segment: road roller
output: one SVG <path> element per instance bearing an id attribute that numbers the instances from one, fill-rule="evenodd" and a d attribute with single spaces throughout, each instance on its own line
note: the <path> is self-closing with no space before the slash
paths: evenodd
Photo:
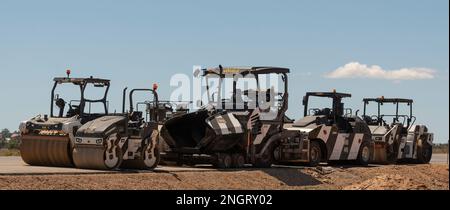
<path id="1" fill-rule="evenodd" d="M 108 107 L 107 96 L 110 84 L 110 80 L 90 77 L 88 78 L 70 78 L 70 70 L 66 70 L 67 77 L 57 77 L 53 79 L 54 83 L 51 93 L 50 114 L 40 114 L 26 121 L 21 122 L 19 128 L 21 135 L 21 140 L 20 151 L 23 161 L 30 165 L 67 167 L 73 167 L 72 151 L 75 140 L 75 134 L 80 127 L 85 123 L 108 114 Z M 101 94 L 101 98 L 93 100 L 85 97 L 89 88 L 89 93 L 93 89 Z M 99 105 L 98 113 L 91 112 L 94 104 Z M 71 90 L 73 94 L 66 94 Z M 63 91 L 64 97 L 61 94 Z"/>
<path id="2" fill-rule="evenodd" d="M 75 141 L 73 151 L 73 158 L 74 164 L 78 168 L 108 170 L 117 169 L 133 169 L 146 170 L 155 168 L 158 164 L 160 159 L 160 155 L 158 146 L 159 136 L 158 128 L 159 122 L 158 118 L 159 114 L 158 96 L 156 91 L 157 85 L 155 84 L 152 89 L 134 89 L 129 92 L 129 110 L 125 112 L 125 107 L 127 88 L 123 89 L 123 110 L 121 114 L 110 114 L 93 120 L 81 126 L 77 131 L 75 135 Z M 134 104 L 133 97 L 137 92 L 146 93 L 145 97 L 153 98 L 151 100 L 139 101 Z"/>
<path id="3" fill-rule="evenodd" d="M 403 98 L 386 98 L 383 96 L 376 98 L 363 98 L 364 103 L 363 118 L 369 126 L 371 131 L 374 144 L 373 162 L 376 163 L 388 164 L 400 162 L 429 163 L 431 159 L 432 155 L 433 140 L 434 134 L 429 131 L 426 125 L 415 124 L 416 118 L 413 114 L 413 99 Z M 369 109 L 369 104 L 376 104 L 376 109 Z"/>

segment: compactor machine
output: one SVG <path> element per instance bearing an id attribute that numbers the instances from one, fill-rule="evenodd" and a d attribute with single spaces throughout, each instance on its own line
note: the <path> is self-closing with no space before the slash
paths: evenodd
<path id="1" fill-rule="evenodd" d="M 20 151 L 23 161 L 30 165 L 50 166 L 73 167 L 72 151 L 75 143 L 75 135 L 78 129 L 84 124 L 103 116 L 108 115 L 108 107 L 107 96 L 110 85 L 110 80 L 90 77 L 88 78 L 70 78 L 70 70 L 67 70 L 67 77 L 60 77 L 54 78 L 54 84 L 51 93 L 50 114 L 38 115 L 26 121 L 20 123 L 19 129 L 21 134 L 21 140 Z M 80 92 L 79 96 L 70 100 L 63 98 L 58 92 L 60 86 L 71 86 Z M 85 97 L 88 90 L 97 89 L 103 93 L 101 98 L 97 99 L 89 99 Z M 100 104 L 100 113 L 91 113 L 91 106 L 94 104 Z"/>
<path id="2" fill-rule="evenodd" d="M 381 97 L 377 98 L 363 98 L 364 105 L 363 116 L 371 131 L 374 144 L 373 162 L 378 163 L 394 163 L 403 161 L 407 161 L 419 163 L 427 163 L 431 160 L 433 143 L 433 133 L 431 133 L 426 125 L 415 125 L 416 118 L 413 114 L 413 100 L 402 98 L 390 98 Z M 369 104 L 376 104 L 376 112 L 372 113 L 368 112 Z M 385 110 L 389 110 L 387 105 L 392 105 L 390 112 Z M 406 113 L 399 110 L 406 107 Z"/>
<path id="3" fill-rule="evenodd" d="M 312 166 L 316 166 L 321 162 L 351 161 L 362 165 L 366 165 L 371 161 L 372 147 L 372 138 L 370 130 L 365 121 L 353 113 L 352 109 L 344 107 L 343 99 L 351 97 L 351 94 L 345 93 L 340 93 L 333 90 L 333 92 L 307 92 L 303 99 L 304 111 L 304 117 L 292 123 L 288 123 L 284 125 L 284 131 L 281 138 L 273 148 L 274 156 L 274 161 L 284 163 L 291 163 L 295 162 L 306 163 Z M 332 107 L 318 108 L 311 108 L 309 103 L 311 97 L 325 99 L 331 99 L 332 103 Z"/>
<path id="4" fill-rule="evenodd" d="M 123 91 L 123 114 L 110 114 L 93 120 L 86 123 L 78 129 L 75 135 L 75 142 L 73 152 L 73 158 L 75 166 L 79 168 L 98 169 L 153 169 L 159 164 L 160 156 L 158 145 L 159 136 L 158 125 L 159 125 L 158 118 L 159 113 L 158 96 L 156 90 L 158 85 L 154 84 L 153 89 L 134 89 L 129 92 L 129 110 L 125 111 L 125 106 L 127 87 Z M 135 102 L 133 96 L 138 92 L 148 93 L 150 100 Z"/>

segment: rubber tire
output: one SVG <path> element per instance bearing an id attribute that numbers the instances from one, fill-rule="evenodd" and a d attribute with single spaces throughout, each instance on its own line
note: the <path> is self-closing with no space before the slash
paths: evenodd
<path id="1" fill-rule="evenodd" d="M 219 153 L 217 159 L 217 167 L 222 169 L 226 169 L 231 167 L 232 163 L 232 158 L 230 154 L 223 153 Z"/>
<path id="2" fill-rule="evenodd" d="M 160 163 L 161 160 L 159 148 L 157 145 L 154 150 L 155 156 L 156 156 L 156 160 L 154 164 L 150 167 L 146 166 L 144 167 L 148 170 L 152 170 L 156 168 Z M 144 152 L 143 152 L 144 154 L 146 153 Z"/>
<path id="3" fill-rule="evenodd" d="M 430 162 L 432 155 L 432 146 L 427 143 L 426 141 L 424 144 L 422 140 L 422 146 L 418 146 L 417 149 L 417 162 L 420 164 L 426 164 Z M 423 153 L 426 152 L 425 154 Z"/>
<path id="4" fill-rule="evenodd" d="M 367 141 L 363 141 L 359 149 L 358 155 L 357 158 L 357 164 L 364 166 L 367 166 L 370 162 L 371 157 L 370 150 L 371 152 L 370 147 L 370 143 Z M 364 158 L 362 156 L 363 151 L 366 146 L 369 152 L 369 156 L 367 160 L 364 160 Z"/>
<path id="5" fill-rule="evenodd" d="M 393 164 L 397 163 L 398 159 L 398 144 L 394 143 L 392 144 L 394 145 L 391 145 L 393 152 L 391 153 L 388 152 L 390 151 L 386 151 L 387 157 L 386 163 L 389 164 Z"/>
<path id="6" fill-rule="evenodd" d="M 235 168 L 243 168 L 245 164 L 245 156 L 243 154 L 239 153 L 236 153 L 231 156 L 232 158 L 232 167 Z"/>
<path id="7" fill-rule="evenodd" d="M 319 165 L 322 159 L 322 157 L 323 151 L 322 153 L 321 148 L 319 142 L 315 141 L 311 141 L 310 144 L 309 159 L 308 166 L 314 167 Z M 318 152 L 317 156 L 313 161 L 313 157 L 311 155 L 313 150 L 319 151 Z"/>
<path id="8" fill-rule="evenodd" d="M 176 159 L 175 165 L 178 167 L 182 167 L 184 165 L 183 154 L 178 154 L 177 161 Z"/>

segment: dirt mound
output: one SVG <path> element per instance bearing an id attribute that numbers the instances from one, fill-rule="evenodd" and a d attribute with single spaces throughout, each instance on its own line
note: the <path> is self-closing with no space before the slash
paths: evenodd
<path id="1" fill-rule="evenodd" d="M 344 187 L 345 190 L 425 190 L 429 188 L 426 185 L 418 182 L 411 178 L 406 178 L 400 175 L 396 174 L 383 174 L 385 175 L 380 175 L 370 179 L 363 181 L 363 182 Z"/>

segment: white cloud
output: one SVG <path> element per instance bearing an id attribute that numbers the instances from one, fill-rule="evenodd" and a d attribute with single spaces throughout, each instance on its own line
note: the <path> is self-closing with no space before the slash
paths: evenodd
<path id="1" fill-rule="evenodd" d="M 345 78 L 370 78 L 375 79 L 398 80 L 409 80 L 430 79 L 434 79 L 436 71 L 432 69 L 424 68 L 405 68 L 394 70 L 383 70 L 380 66 L 374 65 L 370 66 L 356 62 L 351 62 L 333 71 L 326 74 L 325 77 L 330 78 L 336 79 Z"/>

